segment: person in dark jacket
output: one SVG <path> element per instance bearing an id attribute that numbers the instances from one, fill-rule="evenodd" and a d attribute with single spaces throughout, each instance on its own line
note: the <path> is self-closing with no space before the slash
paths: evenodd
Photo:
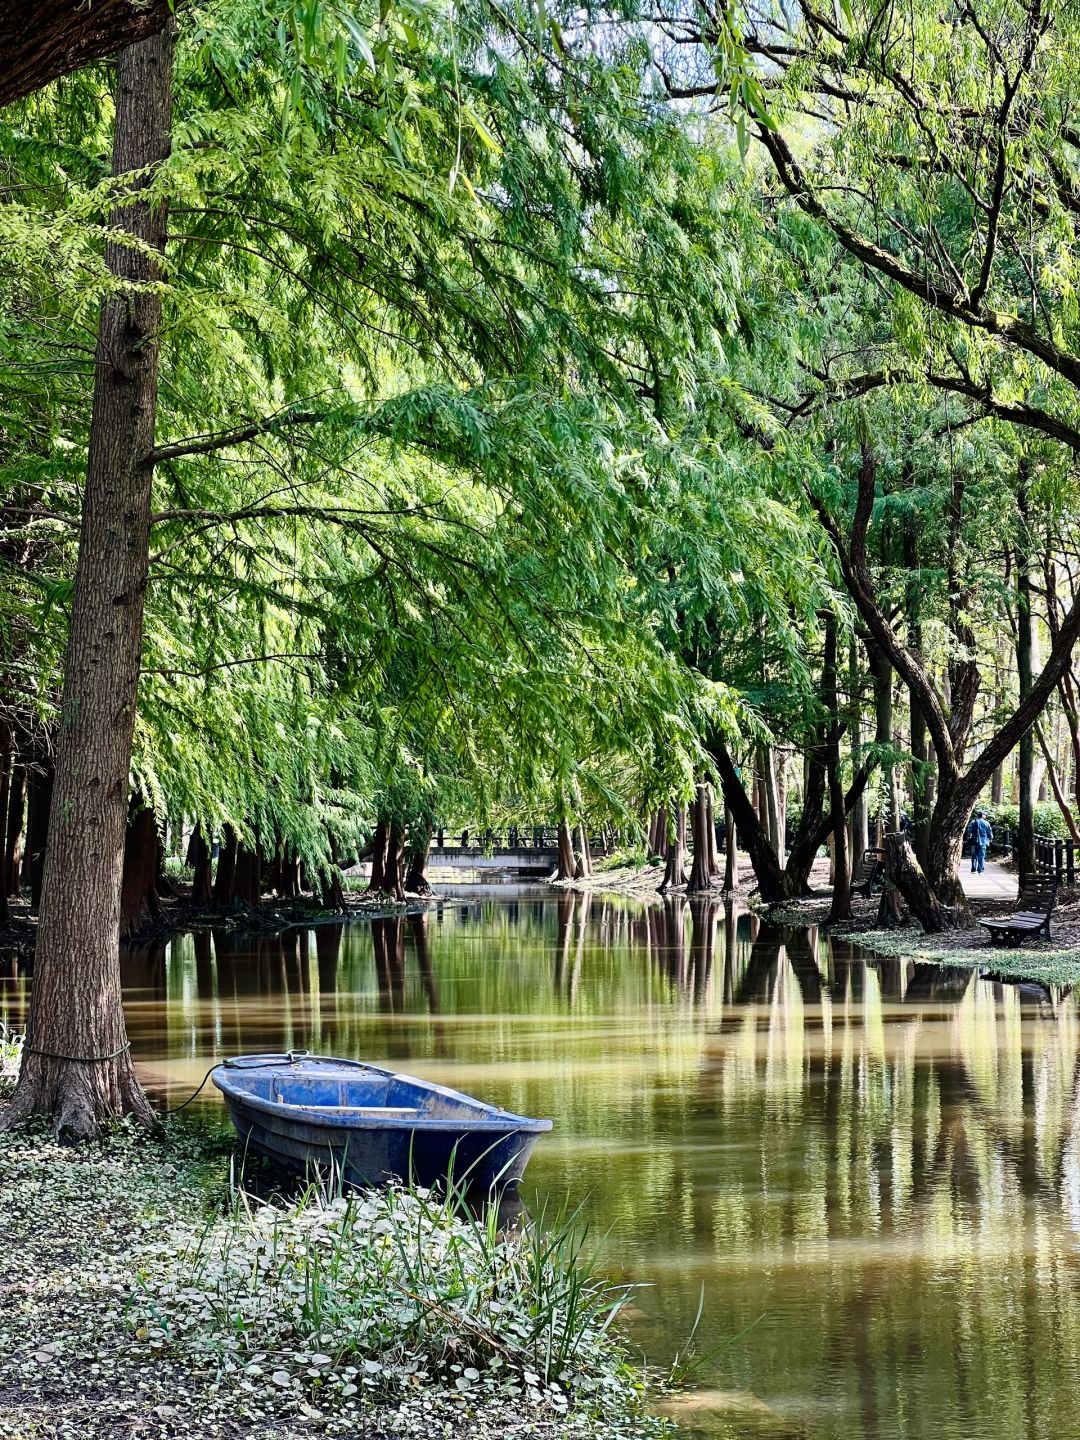
<path id="1" fill-rule="evenodd" d="M 984 873 L 987 850 L 993 838 L 993 831 L 984 811 L 979 810 L 969 823 L 965 835 L 965 841 L 971 845 L 971 873 Z"/>

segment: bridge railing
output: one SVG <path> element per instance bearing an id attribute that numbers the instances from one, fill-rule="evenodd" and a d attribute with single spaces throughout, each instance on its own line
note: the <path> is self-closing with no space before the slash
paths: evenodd
<path id="1" fill-rule="evenodd" d="M 467 829 L 452 831 L 445 827 L 437 828 L 432 837 L 434 845 L 441 850 L 461 849 L 468 850 L 526 849 L 556 853 L 558 846 L 558 827 L 550 825 L 529 825 L 524 824 L 497 831 L 491 829 L 477 830 Z M 590 850 L 594 853 L 605 853 L 609 844 L 609 837 L 598 834 L 589 836 Z"/>

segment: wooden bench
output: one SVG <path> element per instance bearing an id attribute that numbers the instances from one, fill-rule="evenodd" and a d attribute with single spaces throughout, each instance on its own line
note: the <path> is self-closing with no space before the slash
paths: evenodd
<path id="1" fill-rule="evenodd" d="M 1019 896 L 1017 912 L 1009 916 L 984 920 L 978 923 L 989 932 L 991 943 L 996 944 L 1012 941 L 1019 943 L 1032 937 L 1050 939 L 1050 920 L 1054 907 L 1058 882 L 1054 876 L 1036 875 L 1026 881 Z"/>
<path id="2" fill-rule="evenodd" d="M 868 848 L 864 852 L 862 857 L 855 867 L 850 888 L 851 893 L 869 897 L 875 889 L 883 886 L 885 871 L 885 851 L 880 849 Z"/>

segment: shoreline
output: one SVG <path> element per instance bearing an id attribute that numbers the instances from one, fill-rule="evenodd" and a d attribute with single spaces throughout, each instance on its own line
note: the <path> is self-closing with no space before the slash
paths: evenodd
<path id="1" fill-rule="evenodd" d="M 561 1304 L 560 1267 L 576 1262 L 570 1252 L 540 1266 L 545 1291 L 529 1294 L 530 1261 L 515 1262 L 501 1247 L 529 1240 L 479 1243 L 478 1233 L 422 1192 L 366 1190 L 350 1201 L 308 1194 L 295 1203 L 238 1200 L 228 1185 L 234 1147 L 186 1122 L 172 1122 L 156 1137 L 120 1122 L 98 1143 L 61 1147 L 41 1127 L 0 1135 L 0 1197 L 7 1227 L 0 1271 L 6 1306 L 0 1325 L 0 1437 L 115 1440 L 137 1433 L 172 1440 L 296 1440 L 300 1437 L 362 1435 L 368 1440 L 498 1440 L 510 1433 L 528 1440 L 670 1437 L 674 1427 L 644 1409 L 653 1385 L 624 1340 L 606 1335 L 598 1319 L 564 1316 L 567 1326 L 581 1325 L 581 1350 L 547 1378 L 505 1321 L 539 1303 Z M 394 1266 L 408 1250 L 416 1274 L 441 1282 L 420 1321 Z M 334 1281 L 306 1259 L 320 1248 L 337 1266 Z M 457 1306 L 457 1265 L 472 1280 L 471 1301 Z M 316 1279 L 323 1286 L 317 1322 L 303 1298 Z"/>

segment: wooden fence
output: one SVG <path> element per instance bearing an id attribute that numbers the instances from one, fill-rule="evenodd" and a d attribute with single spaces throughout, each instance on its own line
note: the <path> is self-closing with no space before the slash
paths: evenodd
<path id="1" fill-rule="evenodd" d="M 1036 835 L 1034 840 L 1036 867 L 1039 873 L 1053 875 L 1061 882 L 1071 885 L 1076 883 L 1077 857 L 1078 845 L 1073 841 Z"/>

